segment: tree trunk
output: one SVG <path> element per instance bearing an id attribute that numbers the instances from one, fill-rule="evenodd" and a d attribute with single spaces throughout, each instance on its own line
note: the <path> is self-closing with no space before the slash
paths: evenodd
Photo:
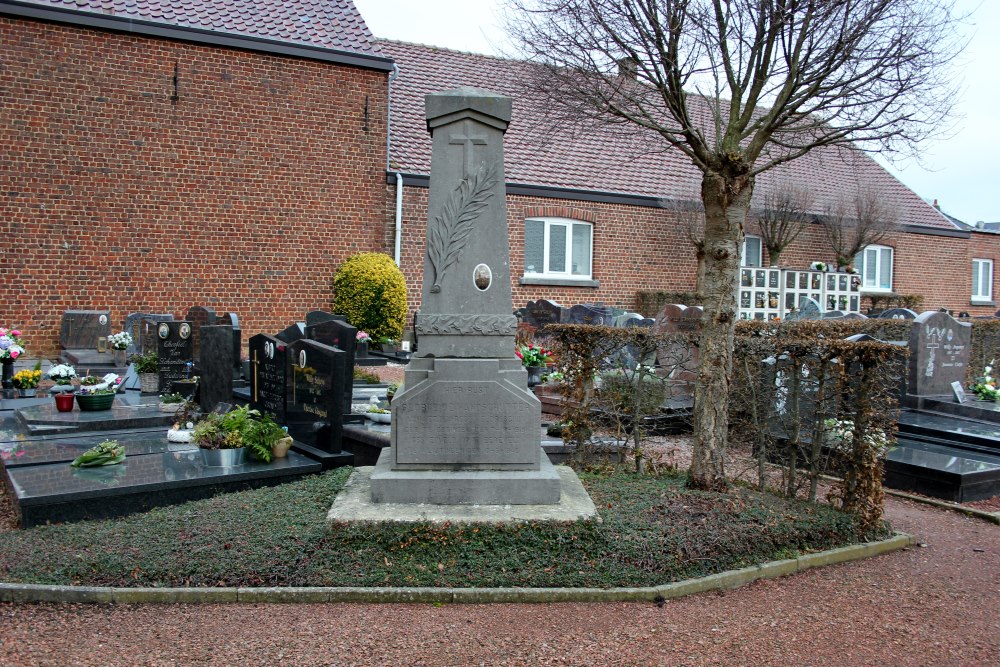
<path id="1" fill-rule="evenodd" d="M 739 250 L 753 186 L 753 180 L 744 175 L 726 175 L 710 171 L 703 176 L 702 195 L 705 210 L 704 267 L 698 287 L 704 309 L 699 347 L 700 356 L 693 412 L 694 442 L 688 485 L 693 488 L 709 490 L 724 490 L 728 487 L 723 466 L 728 438 L 728 411 L 737 302 Z"/>

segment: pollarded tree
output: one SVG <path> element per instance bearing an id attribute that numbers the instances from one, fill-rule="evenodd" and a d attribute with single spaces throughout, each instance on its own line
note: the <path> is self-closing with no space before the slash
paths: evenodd
<path id="1" fill-rule="evenodd" d="M 885 203 L 874 189 L 860 189 L 853 197 L 847 196 L 841 197 L 820 219 L 828 241 L 835 255 L 838 268 L 851 264 L 855 256 L 867 246 L 883 242 L 899 227 L 898 221 L 891 207 Z"/>
<path id="2" fill-rule="evenodd" d="M 728 396 L 731 382 L 739 251 L 756 175 L 822 146 L 851 144 L 886 151 L 906 149 L 934 132 L 950 112 L 955 83 L 948 66 L 959 51 L 951 0 L 509 0 L 508 29 L 522 55 L 542 65 L 526 92 L 544 100 L 555 122 L 596 122 L 652 131 L 663 141 L 651 151 L 669 147 L 683 152 L 702 173 L 701 196 L 705 212 L 705 239 L 698 252 L 704 264 L 698 288 L 705 309 L 694 417 L 695 437 L 689 484 L 697 488 L 725 489 L 724 457 L 728 434 Z"/>
<path id="3" fill-rule="evenodd" d="M 813 196 L 807 188 L 785 185 L 763 197 L 761 205 L 752 210 L 751 217 L 756 221 L 763 245 L 767 249 L 770 265 L 779 265 L 781 252 L 794 241 L 809 224 L 812 218 L 808 213 L 812 205 Z"/>

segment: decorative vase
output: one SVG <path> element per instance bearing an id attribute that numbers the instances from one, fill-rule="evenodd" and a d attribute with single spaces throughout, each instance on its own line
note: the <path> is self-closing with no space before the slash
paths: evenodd
<path id="1" fill-rule="evenodd" d="M 36 392 L 36 388 L 32 387 L 32 388 L 19 388 L 20 397 L 25 398 L 31 398 L 35 396 Z"/>
<path id="2" fill-rule="evenodd" d="M 139 375 L 141 393 L 146 394 L 154 394 L 159 392 L 159 377 L 158 373 L 143 373 Z"/>
<path id="3" fill-rule="evenodd" d="M 289 449 L 291 448 L 294 439 L 290 436 L 286 436 L 276 441 L 272 444 L 272 452 L 273 458 L 285 458 Z"/>
<path id="4" fill-rule="evenodd" d="M 2 387 L 5 392 L 13 389 L 13 359 L 6 358 L 2 360 Z"/>
<path id="5" fill-rule="evenodd" d="M 81 411 L 97 411 L 108 410 L 112 407 L 115 397 L 113 392 L 108 394 L 76 394 L 76 399 Z"/>
<path id="6" fill-rule="evenodd" d="M 205 467 L 231 467 L 243 465 L 245 461 L 246 451 L 245 447 L 229 449 L 201 449 L 202 460 Z"/>
<path id="7" fill-rule="evenodd" d="M 74 394 L 70 393 L 58 393 L 54 395 L 56 407 L 59 412 L 72 412 L 74 401 Z"/>
<path id="8" fill-rule="evenodd" d="M 369 355 L 368 340 L 358 341 L 356 347 L 356 357 L 368 357 Z"/>
<path id="9" fill-rule="evenodd" d="M 122 349 L 112 349 L 112 355 L 114 366 L 118 368 L 122 368 L 126 367 L 127 363 L 126 358 L 126 350 Z"/>
<path id="10" fill-rule="evenodd" d="M 545 367 L 543 366 L 527 366 L 526 369 L 528 373 L 528 378 L 527 385 L 529 388 L 537 385 L 541 383 L 541 374 Z"/>

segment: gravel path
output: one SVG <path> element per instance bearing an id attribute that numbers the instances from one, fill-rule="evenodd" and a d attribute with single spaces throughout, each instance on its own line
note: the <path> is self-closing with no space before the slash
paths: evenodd
<path id="1" fill-rule="evenodd" d="M 952 512 L 896 499 L 887 500 L 887 516 L 897 528 L 917 535 L 923 546 L 869 560 L 817 570 L 782 579 L 758 582 L 737 590 L 669 601 L 660 609 L 654 604 L 571 604 L 473 606 L 391 605 L 260 605 L 152 606 L 0 605 L 0 665 L 655 665 L 1000 665 L 1000 527 Z"/>

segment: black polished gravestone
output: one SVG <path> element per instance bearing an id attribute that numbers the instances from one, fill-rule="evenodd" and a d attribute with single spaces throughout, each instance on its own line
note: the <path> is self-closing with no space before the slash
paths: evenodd
<path id="1" fill-rule="evenodd" d="M 342 451 L 343 397 L 344 377 L 347 371 L 345 352 L 315 341 L 302 339 L 288 345 L 287 360 L 286 423 L 289 434 L 299 443 L 294 446 L 301 451 L 322 461 L 325 468 L 351 464 L 353 458 L 351 454 Z"/>
<path id="2" fill-rule="evenodd" d="M 97 350 L 101 339 L 106 343 L 108 337 L 111 333 L 110 311 L 98 311 L 68 310 L 63 313 L 60 329 L 59 342 L 61 349 Z"/>
<path id="3" fill-rule="evenodd" d="M 563 309 L 558 303 L 545 299 L 541 299 L 537 301 L 529 301 L 526 306 L 522 320 L 526 324 L 539 331 L 549 324 L 559 324 L 562 317 Z"/>
<path id="4" fill-rule="evenodd" d="M 242 372 L 241 362 L 242 332 L 237 313 L 224 313 L 219 319 L 217 323 L 220 325 L 227 325 L 232 327 L 233 369 L 233 375 L 234 387 L 241 378 Z"/>
<path id="5" fill-rule="evenodd" d="M 345 368 L 351 371 L 344 373 L 344 382 L 342 386 L 343 398 L 343 415 L 350 415 L 353 392 L 353 369 L 355 364 L 357 328 L 352 326 L 345 321 L 330 319 L 313 325 L 307 326 L 306 331 L 307 338 L 341 350 L 345 353 Z M 352 419 L 348 421 L 359 421 Z"/>
<path id="6" fill-rule="evenodd" d="M 191 373 L 192 355 L 191 347 L 192 327 L 190 322 L 185 321 L 159 322 L 156 328 L 156 348 L 159 360 L 159 386 L 161 391 L 168 391 L 174 381 L 188 379 Z"/>
<path id="7" fill-rule="evenodd" d="M 305 324 L 302 322 L 296 322 L 286 328 L 277 334 L 276 337 L 277 338 L 288 344 L 305 338 Z"/>
<path id="8" fill-rule="evenodd" d="M 207 325 L 214 325 L 219 321 L 214 309 L 198 306 L 193 306 L 188 310 L 184 320 L 190 322 L 191 328 L 191 353 L 196 366 L 200 367 L 200 328 Z"/>
<path id="9" fill-rule="evenodd" d="M 250 406 L 264 414 L 269 414 L 280 424 L 286 423 L 286 378 L 287 374 L 286 345 L 281 340 L 266 334 L 259 334 L 250 338 L 249 347 L 251 370 L 250 379 Z"/>
<path id="10" fill-rule="evenodd" d="M 201 359 L 199 381 L 199 398 L 202 411 L 207 412 L 213 410 L 217 404 L 232 401 L 233 395 L 232 359 L 233 351 L 232 343 L 233 337 L 232 325 L 206 325 L 201 327 Z"/>
<path id="11" fill-rule="evenodd" d="M 143 341 L 153 341 L 157 324 L 163 321 L 173 321 L 174 317 L 172 314 L 138 313 L 131 313 L 124 319 L 123 330 L 132 336 L 133 342 L 126 350 L 127 355 L 144 353 Z"/>
<path id="12" fill-rule="evenodd" d="M 572 324 L 599 325 L 610 325 L 612 320 L 609 310 L 599 306 L 575 305 L 569 309 L 569 317 L 567 323 Z"/>
<path id="13" fill-rule="evenodd" d="M 307 328 L 314 325 L 331 320 L 339 320 L 346 323 L 346 317 L 342 315 L 336 314 L 321 310 L 313 310 L 306 314 L 304 323 Z"/>

